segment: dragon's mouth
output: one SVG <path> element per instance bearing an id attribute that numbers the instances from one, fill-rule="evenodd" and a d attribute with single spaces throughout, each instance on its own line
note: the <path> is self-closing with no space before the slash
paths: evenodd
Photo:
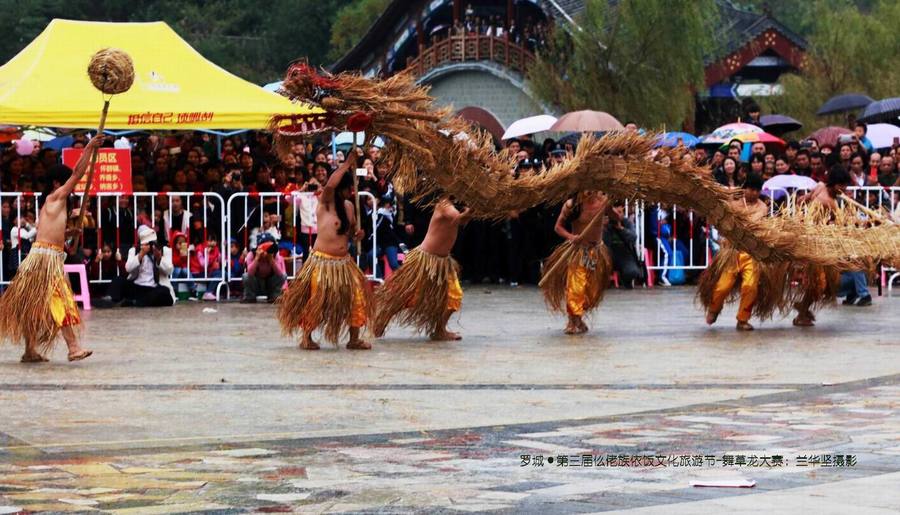
<path id="1" fill-rule="evenodd" d="M 332 121 L 333 114 L 327 113 L 279 115 L 272 118 L 275 125 L 275 130 L 280 136 L 293 137 L 313 135 L 334 129 Z"/>

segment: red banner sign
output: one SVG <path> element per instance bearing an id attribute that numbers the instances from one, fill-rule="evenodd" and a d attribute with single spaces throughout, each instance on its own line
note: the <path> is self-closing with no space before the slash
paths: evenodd
<path id="1" fill-rule="evenodd" d="M 131 194 L 133 190 L 132 182 L 131 153 L 130 149 L 100 148 L 97 156 L 90 194 L 95 195 L 99 193 L 112 194 Z M 63 150 L 63 163 L 70 168 L 74 168 L 83 153 L 83 149 L 68 148 Z M 87 172 L 76 187 L 75 192 L 80 193 L 84 191 L 87 176 Z"/>

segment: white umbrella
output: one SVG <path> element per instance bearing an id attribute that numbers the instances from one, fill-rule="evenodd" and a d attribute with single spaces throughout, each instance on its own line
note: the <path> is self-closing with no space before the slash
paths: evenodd
<path id="1" fill-rule="evenodd" d="M 349 132 L 340 132 L 335 138 L 335 145 L 340 146 L 346 145 L 349 146 L 353 144 L 353 133 Z M 356 144 L 360 146 L 365 144 L 366 136 L 364 132 L 357 133 Z M 373 145 L 379 148 L 384 148 L 384 140 L 380 137 L 376 137 L 373 143 Z"/>
<path id="2" fill-rule="evenodd" d="M 894 138 L 900 138 L 900 127 L 891 124 L 883 123 L 876 123 L 867 125 L 867 131 L 866 136 L 870 141 L 875 149 L 892 147 Z"/>
<path id="3" fill-rule="evenodd" d="M 552 125 L 558 121 L 556 117 L 549 115 L 538 115 L 521 119 L 514 122 L 507 128 L 502 137 L 503 140 L 514 138 L 524 135 L 532 134 L 549 130 Z"/>
<path id="4" fill-rule="evenodd" d="M 762 190 L 762 194 L 774 199 L 779 199 L 787 194 L 789 190 L 812 190 L 818 183 L 809 177 L 800 175 L 785 174 L 776 176 L 769 179 L 763 184 Z"/>
<path id="5" fill-rule="evenodd" d="M 34 141 L 39 141 L 44 142 L 52 140 L 56 138 L 56 134 L 48 129 L 28 129 L 23 132 L 22 139 L 28 139 Z"/>

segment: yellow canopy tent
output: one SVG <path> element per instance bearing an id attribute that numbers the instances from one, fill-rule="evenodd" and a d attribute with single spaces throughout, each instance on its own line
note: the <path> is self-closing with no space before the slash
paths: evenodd
<path id="1" fill-rule="evenodd" d="M 264 129 L 273 114 L 306 114 L 317 112 L 307 106 L 291 103 L 288 99 L 235 76 L 207 60 L 180 37 L 164 22 L 140 23 L 118 23 L 88 22 L 54 19 L 38 37 L 0 69 L 0 124 L 74 128 L 97 127 L 102 104 L 101 93 L 92 86 L 86 71 L 89 60 L 96 51 L 106 47 L 122 49 L 131 55 L 135 68 L 135 82 L 130 90 L 113 98 L 105 127 L 118 130 L 161 129 L 186 130 L 201 129 Z"/>

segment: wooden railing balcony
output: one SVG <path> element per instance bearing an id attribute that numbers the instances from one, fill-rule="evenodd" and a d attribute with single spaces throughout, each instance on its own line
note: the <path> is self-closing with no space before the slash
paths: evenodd
<path id="1" fill-rule="evenodd" d="M 419 57 L 407 59 L 407 69 L 413 72 L 416 77 L 420 77 L 437 67 L 452 63 L 487 61 L 499 64 L 510 70 L 524 74 L 527 69 L 535 59 L 534 54 L 523 47 L 502 37 L 473 34 L 463 34 L 450 36 L 435 42 L 429 47 L 420 49 Z"/>

